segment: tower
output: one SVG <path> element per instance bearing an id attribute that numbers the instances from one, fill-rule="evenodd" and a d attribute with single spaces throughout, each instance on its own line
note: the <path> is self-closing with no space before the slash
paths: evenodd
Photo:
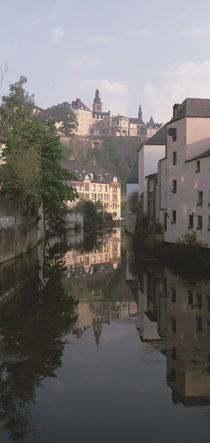
<path id="1" fill-rule="evenodd" d="M 142 121 L 142 112 L 141 103 L 139 106 L 138 117 L 138 119 Z"/>
<path id="2" fill-rule="evenodd" d="M 97 88 L 95 92 L 95 96 L 93 104 L 93 112 L 102 112 L 102 105 L 99 93 L 99 89 Z"/>

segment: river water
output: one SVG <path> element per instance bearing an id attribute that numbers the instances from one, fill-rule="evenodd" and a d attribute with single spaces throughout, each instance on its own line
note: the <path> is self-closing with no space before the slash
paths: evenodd
<path id="1" fill-rule="evenodd" d="M 83 237 L 81 233 L 69 237 L 62 243 L 55 239 L 26 255 L 0 267 L 0 442 L 62 443 L 99 442 L 119 443 L 140 441 L 144 443 L 163 442 L 208 442 L 210 438 L 210 281 L 185 280 L 155 262 L 142 259 L 136 264 L 124 232 L 117 228 L 103 235 Z"/>

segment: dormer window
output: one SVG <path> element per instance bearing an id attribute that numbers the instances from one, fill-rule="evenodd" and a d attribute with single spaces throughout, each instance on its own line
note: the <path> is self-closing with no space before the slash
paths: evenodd
<path id="1" fill-rule="evenodd" d="M 113 182 L 116 183 L 117 181 L 117 177 L 115 175 L 113 178 Z"/>

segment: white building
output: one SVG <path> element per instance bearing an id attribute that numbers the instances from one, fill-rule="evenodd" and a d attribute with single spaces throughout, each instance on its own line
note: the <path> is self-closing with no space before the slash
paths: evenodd
<path id="1" fill-rule="evenodd" d="M 210 247 L 210 99 L 196 99 L 188 98 L 181 104 L 175 104 L 173 108 L 173 116 L 171 120 L 168 124 L 167 139 L 167 154 L 165 159 L 159 163 L 159 179 L 161 192 L 160 201 L 160 220 L 164 226 L 164 240 L 168 242 L 175 242 L 184 236 L 188 233 L 195 233 L 197 240 Z"/>
<path id="2" fill-rule="evenodd" d="M 157 167 L 159 160 L 165 157 L 166 146 L 167 136 L 167 123 L 149 139 L 145 142 L 140 145 L 138 155 L 138 163 L 139 192 L 139 196 L 143 198 L 143 212 L 146 213 L 147 211 L 147 182 L 145 178 L 149 175 L 157 172 Z"/>

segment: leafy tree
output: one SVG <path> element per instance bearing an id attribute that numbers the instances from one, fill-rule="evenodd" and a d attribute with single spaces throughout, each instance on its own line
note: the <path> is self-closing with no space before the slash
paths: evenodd
<path id="1" fill-rule="evenodd" d="M 43 204 L 45 218 L 50 230 L 55 229 L 64 225 L 65 217 L 67 210 L 65 202 L 69 200 L 73 200 L 76 194 L 70 182 L 72 177 L 71 173 L 61 166 L 62 154 L 62 146 L 53 123 L 34 113 L 34 103 L 33 96 L 31 96 L 25 91 L 24 86 L 27 80 L 25 77 L 20 77 L 18 82 L 10 86 L 10 92 L 8 96 L 3 96 L 0 108 L 0 131 L 1 137 L 6 145 L 4 152 L 5 164 L 2 165 L 0 171 L 0 181 L 2 181 L 2 187 L 1 192 L 6 193 L 10 198 L 21 206 L 24 213 L 26 216 L 36 215 L 41 203 Z"/>
<path id="2" fill-rule="evenodd" d="M 128 208 L 131 213 L 136 214 L 138 209 L 138 201 L 139 195 L 137 191 L 133 192 L 133 193 L 129 195 L 128 200 Z"/>
<path id="3" fill-rule="evenodd" d="M 77 128 L 78 124 L 76 116 L 74 112 L 71 108 L 69 103 L 67 102 L 63 102 L 65 103 L 60 104 L 50 107 L 45 110 L 39 109 L 42 116 L 43 115 L 46 119 L 51 119 L 55 122 L 61 123 L 61 126 L 59 127 L 59 131 L 63 132 L 65 136 L 70 136 L 73 130 Z"/>

